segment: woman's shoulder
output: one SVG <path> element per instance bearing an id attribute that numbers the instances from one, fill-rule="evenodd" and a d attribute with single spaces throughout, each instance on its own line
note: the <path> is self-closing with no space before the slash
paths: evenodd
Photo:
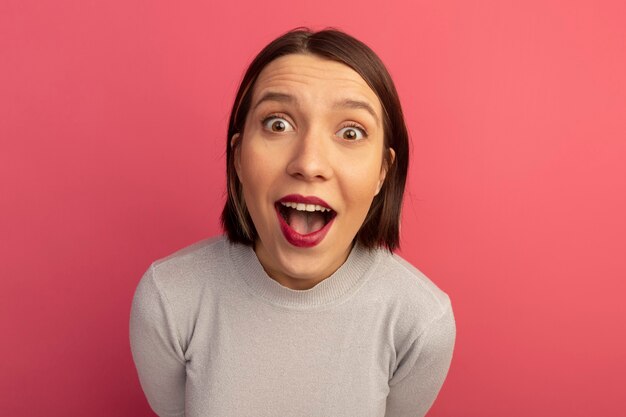
<path id="1" fill-rule="evenodd" d="M 228 241 L 225 236 L 213 236 L 201 240 L 180 249 L 164 257 L 155 260 L 152 265 L 156 269 L 164 271 L 169 269 L 182 270 L 200 266 L 205 266 L 212 263 L 217 259 L 223 259 Z"/>
<path id="2" fill-rule="evenodd" d="M 175 265 L 178 266 L 190 263 L 193 263 L 204 260 L 214 254 L 219 256 L 219 254 L 223 249 L 224 245 L 227 241 L 224 236 L 216 236 L 203 239 L 180 249 L 164 257 L 158 259 L 153 262 L 153 266 L 156 268 L 162 268 Z"/>
<path id="3" fill-rule="evenodd" d="M 229 260 L 225 253 L 228 243 L 225 237 L 219 236 L 203 239 L 156 260 L 150 266 L 149 271 L 157 286 L 162 291 L 166 293 L 184 292 L 185 293 L 196 292 L 202 289 L 211 278 L 223 276 L 230 266 Z"/>
<path id="4" fill-rule="evenodd" d="M 381 254 L 381 261 L 378 266 L 378 272 L 374 283 L 377 292 L 387 298 L 390 304 L 401 310 L 401 314 L 409 318 L 425 323 L 435 320 L 446 314 L 451 314 L 451 301 L 449 295 L 437 285 L 419 269 L 399 255 L 387 253 Z"/>
<path id="5" fill-rule="evenodd" d="M 449 307 L 450 301 L 448 294 L 444 291 L 419 269 L 397 254 L 393 254 L 389 258 L 387 263 L 389 268 L 393 273 L 398 284 L 407 286 L 407 291 L 414 291 L 420 293 L 422 297 L 429 299 L 434 303 L 444 309 Z"/>
<path id="6" fill-rule="evenodd" d="M 195 324 L 203 309 L 203 300 L 211 301 L 219 298 L 227 279 L 221 279 L 229 274 L 223 269 L 228 267 L 227 258 L 222 254 L 227 248 L 225 239 L 218 237 L 199 241 L 151 263 L 138 283 L 133 297 L 131 319 L 135 329 L 145 326 L 155 326 L 175 334 L 184 353 L 187 349 L 194 333 Z"/>

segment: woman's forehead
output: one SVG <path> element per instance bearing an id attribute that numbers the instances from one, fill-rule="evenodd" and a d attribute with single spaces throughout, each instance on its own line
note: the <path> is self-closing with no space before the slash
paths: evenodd
<path id="1" fill-rule="evenodd" d="M 277 95 L 291 96 L 294 100 L 319 99 L 321 95 L 330 101 L 367 101 L 380 117 L 381 111 L 381 106 L 376 94 L 356 71 L 342 63 L 310 54 L 291 54 L 276 59 L 268 64 L 261 72 L 255 84 L 252 101 L 254 106 L 259 100 L 272 94 Z"/>

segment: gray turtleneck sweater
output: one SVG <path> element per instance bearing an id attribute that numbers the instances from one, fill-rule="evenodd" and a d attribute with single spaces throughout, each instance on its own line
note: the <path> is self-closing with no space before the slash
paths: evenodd
<path id="1" fill-rule="evenodd" d="M 308 290 L 290 290 L 266 275 L 252 248 L 219 238 L 202 241 L 153 263 L 139 282 L 133 300 L 130 319 L 130 345 L 142 388 L 152 409 L 161 417 L 300 417 L 423 417 L 435 399 L 449 369 L 455 338 L 455 324 L 449 298 L 419 271 L 397 256 L 381 250 L 368 250 L 356 245 L 345 263 L 331 276 Z"/>

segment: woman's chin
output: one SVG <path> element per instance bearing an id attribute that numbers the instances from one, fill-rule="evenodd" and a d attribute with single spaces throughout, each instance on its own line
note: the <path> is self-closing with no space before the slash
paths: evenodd
<path id="1" fill-rule="evenodd" d="M 311 248 L 305 249 L 294 247 L 286 242 L 266 248 L 266 245 L 255 245 L 255 251 L 259 260 L 269 276 L 285 287 L 298 290 L 309 289 L 330 276 L 345 262 L 349 253 L 349 247 L 344 251 L 337 251 L 335 244 L 332 251 L 326 250 L 314 250 L 322 248 Z"/>

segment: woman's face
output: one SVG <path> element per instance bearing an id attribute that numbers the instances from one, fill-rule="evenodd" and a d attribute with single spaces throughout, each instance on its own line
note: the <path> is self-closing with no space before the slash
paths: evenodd
<path id="1" fill-rule="evenodd" d="M 263 69 L 258 78 L 252 94 L 251 106 L 246 119 L 243 136 L 235 135 L 232 140 L 236 148 L 235 165 L 243 190 L 245 201 L 258 234 L 255 251 L 267 274 L 284 286 L 294 289 L 309 289 L 336 271 L 348 257 L 353 240 L 364 221 L 373 199 L 381 187 L 386 171 L 383 161 L 384 138 L 381 103 L 360 75 L 346 65 L 312 55 L 292 54 L 274 60 Z"/>

